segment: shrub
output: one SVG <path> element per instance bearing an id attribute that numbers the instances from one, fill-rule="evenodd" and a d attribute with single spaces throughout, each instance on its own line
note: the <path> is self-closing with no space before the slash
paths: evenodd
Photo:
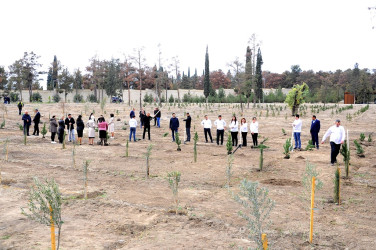
<path id="1" fill-rule="evenodd" d="M 360 141 L 364 141 L 365 139 L 365 135 L 366 134 L 362 133 L 360 135 Z"/>
<path id="2" fill-rule="evenodd" d="M 171 94 L 168 101 L 170 102 L 168 103 L 174 103 L 174 98 Z"/>
<path id="3" fill-rule="evenodd" d="M 306 148 L 307 151 L 310 151 L 314 148 L 316 147 L 313 145 L 313 141 L 311 140 L 309 140 L 307 145 Z"/>
<path id="4" fill-rule="evenodd" d="M 259 170 L 262 171 L 263 167 L 263 153 L 264 149 L 269 148 L 268 146 L 264 145 L 264 143 L 269 139 L 267 138 L 263 140 L 258 146 L 258 147 L 260 150 L 260 155 L 259 166 Z"/>
<path id="5" fill-rule="evenodd" d="M 232 144 L 232 140 L 231 133 L 229 133 L 227 142 L 226 143 L 227 152 L 228 154 L 232 154 L 233 147 Z"/>
<path id="6" fill-rule="evenodd" d="M 358 156 L 365 156 L 363 155 L 364 151 L 362 147 L 358 142 L 357 140 L 354 140 L 354 143 L 356 147 L 357 152 L 356 152 Z"/>
<path id="7" fill-rule="evenodd" d="M 292 146 L 291 142 L 291 138 L 290 138 L 286 139 L 285 145 L 284 143 L 283 145 L 284 151 L 285 157 L 283 158 L 288 159 L 290 158 L 290 153 Z"/>
<path id="8" fill-rule="evenodd" d="M 79 103 L 83 102 L 83 96 L 79 94 L 75 94 L 73 99 L 74 103 Z"/>
<path id="9" fill-rule="evenodd" d="M 175 141 L 177 145 L 178 146 L 177 151 L 181 151 L 181 150 L 180 146 L 181 142 L 180 138 L 179 135 L 178 131 L 175 135 Z"/>
<path id="10" fill-rule="evenodd" d="M 56 103 L 60 102 L 61 98 L 60 95 L 56 93 L 57 94 L 53 95 L 53 98 L 52 98 L 55 103 Z"/>
<path id="11" fill-rule="evenodd" d="M 92 103 L 96 103 L 97 101 L 97 97 L 93 94 L 92 94 L 88 96 L 87 99 L 88 101 Z"/>
<path id="12" fill-rule="evenodd" d="M 14 92 L 10 92 L 10 96 L 11 102 L 15 102 L 19 101 L 19 93 Z"/>
<path id="13" fill-rule="evenodd" d="M 262 233 L 266 230 L 267 225 L 270 224 L 268 218 L 272 209 L 274 208 L 274 201 L 268 197 L 269 193 L 268 189 L 264 188 L 259 188 L 257 182 L 249 181 L 245 179 L 240 183 L 240 193 L 234 196 L 234 199 L 245 208 L 247 212 L 239 211 L 238 214 L 247 221 L 247 225 L 249 232 L 249 238 L 257 244 L 257 249 L 263 249 Z"/>
<path id="14" fill-rule="evenodd" d="M 153 98 L 151 94 L 149 94 L 151 95 L 145 94 L 143 100 L 145 103 L 151 103 L 153 100 Z"/>
<path id="15" fill-rule="evenodd" d="M 342 146 L 340 151 L 341 155 L 344 157 L 345 168 L 346 174 L 346 178 L 348 178 L 349 174 L 350 155 L 350 149 L 348 145 L 347 146 L 347 141 L 345 141 Z"/>
<path id="16" fill-rule="evenodd" d="M 42 102 L 42 97 L 40 93 L 38 92 L 34 93 L 33 93 L 31 97 L 31 101 L 34 102 Z"/>
<path id="17" fill-rule="evenodd" d="M 45 122 L 41 131 L 42 137 L 43 138 L 45 138 L 46 133 L 47 134 L 46 124 Z"/>

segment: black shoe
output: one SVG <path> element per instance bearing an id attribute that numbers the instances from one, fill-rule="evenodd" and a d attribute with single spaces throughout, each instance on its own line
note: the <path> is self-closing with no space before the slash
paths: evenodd
<path id="1" fill-rule="evenodd" d="M 296 150 L 298 148 L 296 147 L 292 149 Z"/>

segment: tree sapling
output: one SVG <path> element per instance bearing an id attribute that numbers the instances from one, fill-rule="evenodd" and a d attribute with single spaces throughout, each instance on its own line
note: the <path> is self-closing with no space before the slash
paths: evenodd
<path id="1" fill-rule="evenodd" d="M 197 162 L 197 148 L 198 134 L 196 130 L 193 140 L 194 138 L 194 145 L 193 149 L 194 153 L 194 162 Z"/>
<path id="2" fill-rule="evenodd" d="M 285 157 L 283 158 L 288 159 L 290 158 L 291 142 L 291 138 L 289 138 L 287 139 L 286 140 L 285 144 L 283 144 L 284 151 Z"/>
<path id="3" fill-rule="evenodd" d="M 144 154 L 146 161 L 146 178 L 149 178 L 149 174 L 150 168 L 149 160 L 151 155 L 151 151 L 153 146 L 152 144 L 149 144 L 147 148 L 146 154 L 145 152 Z"/>
<path id="4" fill-rule="evenodd" d="M 181 173 L 177 171 L 172 171 L 174 172 L 169 172 L 167 175 L 169 185 L 173 193 L 173 197 L 175 205 L 175 210 L 176 214 L 178 214 L 179 206 L 178 190 L 178 186 L 180 181 Z"/>
<path id="5" fill-rule="evenodd" d="M 178 146 L 177 151 L 181 151 L 181 146 L 180 148 L 181 141 L 179 137 L 179 133 L 176 133 L 175 136 L 175 141 L 177 145 Z"/>
<path id="6" fill-rule="evenodd" d="M 340 150 L 340 152 L 343 157 L 345 165 L 346 178 L 350 177 L 349 176 L 349 172 L 350 158 L 350 149 L 348 145 L 346 140 L 345 140 Z"/>
<path id="7" fill-rule="evenodd" d="M 43 138 L 45 138 L 46 133 L 47 134 L 46 124 L 45 122 L 41 131 L 42 137 Z"/>

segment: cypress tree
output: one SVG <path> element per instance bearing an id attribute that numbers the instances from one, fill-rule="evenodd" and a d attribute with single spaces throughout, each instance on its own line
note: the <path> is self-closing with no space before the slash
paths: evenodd
<path id="1" fill-rule="evenodd" d="M 55 54 L 54 58 L 52 72 L 52 79 L 53 85 L 52 89 L 54 89 L 58 90 L 57 82 L 58 74 L 58 67 L 57 58 Z"/>
<path id="2" fill-rule="evenodd" d="M 206 100 L 209 96 L 211 91 L 211 87 L 209 75 L 209 63 L 208 46 L 206 49 L 205 60 L 204 83 L 204 93 Z"/>
<path id="3" fill-rule="evenodd" d="M 52 68 L 50 67 L 48 72 L 47 79 L 47 90 L 53 90 L 53 86 L 52 75 Z"/>
<path id="4" fill-rule="evenodd" d="M 262 89 L 263 86 L 262 81 L 262 71 L 261 67 L 263 63 L 261 52 L 261 50 L 259 47 L 258 51 L 257 56 L 256 73 L 255 71 L 256 77 L 256 87 L 255 91 L 256 97 L 259 101 L 259 103 L 262 99 L 263 92 Z"/>

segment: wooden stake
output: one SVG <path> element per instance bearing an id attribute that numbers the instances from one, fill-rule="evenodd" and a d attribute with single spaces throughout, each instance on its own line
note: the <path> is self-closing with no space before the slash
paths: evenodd
<path id="1" fill-rule="evenodd" d="M 52 212 L 52 208 L 53 207 L 49 206 L 50 212 L 51 228 L 51 249 L 54 250 L 56 249 L 55 236 L 55 230 L 53 218 L 52 214 L 53 210 Z"/>
<path id="2" fill-rule="evenodd" d="M 341 172 L 339 168 L 338 169 L 339 173 L 338 186 L 338 205 L 340 205 L 340 176 Z"/>
<path id="3" fill-rule="evenodd" d="M 263 249 L 266 250 L 268 249 L 268 243 L 267 239 L 266 234 L 262 234 L 262 237 Z"/>
<path id="4" fill-rule="evenodd" d="M 310 243 L 312 243 L 313 237 L 313 217 L 314 201 L 315 184 L 315 177 L 312 177 L 312 184 L 311 201 L 311 205 L 310 222 Z"/>

